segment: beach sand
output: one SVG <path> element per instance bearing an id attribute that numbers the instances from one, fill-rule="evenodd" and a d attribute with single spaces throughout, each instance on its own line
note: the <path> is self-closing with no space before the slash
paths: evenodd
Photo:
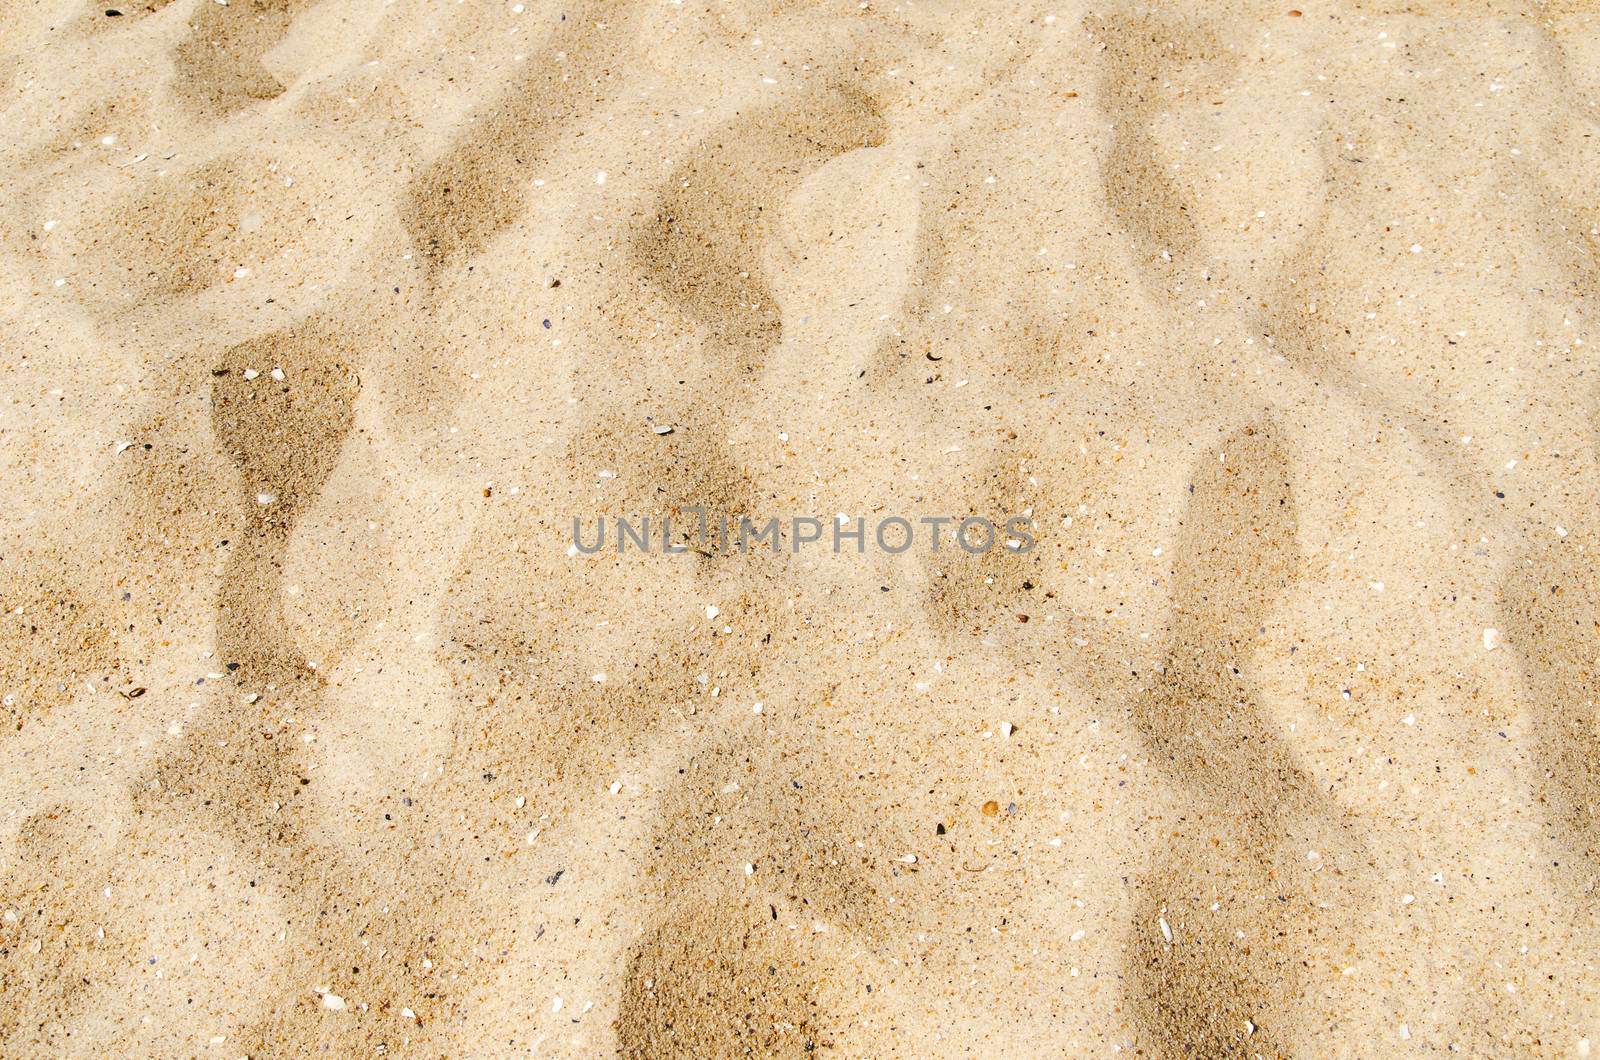
<path id="1" fill-rule="evenodd" d="M 1586 1056 L 1600 1047 L 1600 515 L 1594 301 L 1600 296 L 1600 4 L 977 4 L 938 0 L 523 0 L 4 0 L 0 12 L 0 1053 L 8 1057 L 533 1056 Z M 893 517 L 1031 519 L 1030 547 L 793 548 L 794 518 L 847 528 Z M 685 551 L 575 551 L 572 522 L 695 516 L 781 522 L 778 550 L 696 539 Z"/>

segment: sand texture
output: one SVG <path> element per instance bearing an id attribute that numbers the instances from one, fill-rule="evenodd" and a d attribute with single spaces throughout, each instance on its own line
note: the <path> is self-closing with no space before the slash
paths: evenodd
<path id="1" fill-rule="evenodd" d="M 0 0 L 0 1057 L 1187 1057 L 1600 1056 L 1600 331 L 1600 3 L 984 3 L 973 0 Z M 697 539 L 676 553 L 574 549 L 572 522 L 719 519 L 1030 518 L 1032 547 L 800 550 Z"/>

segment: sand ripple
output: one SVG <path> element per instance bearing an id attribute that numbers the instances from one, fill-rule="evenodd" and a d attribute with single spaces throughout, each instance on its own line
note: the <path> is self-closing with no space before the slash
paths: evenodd
<path id="1" fill-rule="evenodd" d="M 1600 18 L 1587 4 L 1345 6 L 636 3 L 387 4 L 334 0 L 152 0 L 133 4 L 13 3 L 0 7 L 0 328 L 5 536 L 0 567 L 0 1054 L 67 1055 L 1017 1056 L 1586 1055 L 1600 1036 L 1600 728 L 1596 713 L 1595 336 Z M 700 510 L 710 517 L 1030 515 L 1033 551 L 755 552 L 682 537 Z M 683 554 L 569 553 L 572 517 L 674 519 Z"/>

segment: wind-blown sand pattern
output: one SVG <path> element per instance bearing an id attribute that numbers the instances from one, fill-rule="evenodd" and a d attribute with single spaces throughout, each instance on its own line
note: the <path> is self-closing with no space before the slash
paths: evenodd
<path id="1" fill-rule="evenodd" d="M 1593 4 L 1019 4 L 284 0 L 0 3 L 0 558 L 0 1055 L 11 1056 L 1590 1056 L 1600 1045 L 1600 478 L 1592 305 L 1600 289 L 1600 7 Z M 697 510 L 719 519 L 1027 516 L 1035 547 L 930 551 L 744 550 L 693 534 Z M 574 550 L 572 519 L 671 520 L 678 554 Z"/>

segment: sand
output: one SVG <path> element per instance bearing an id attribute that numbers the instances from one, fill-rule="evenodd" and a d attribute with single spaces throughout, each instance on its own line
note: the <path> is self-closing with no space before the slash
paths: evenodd
<path id="1" fill-rule="evenodd" d="M 7 1056 L 547 1056 L 1586 1056 L 1600 1045 L 1600 538 L 1595 306 L 1600 293 L 1600 7 L 1590 3 L 1094 4 L 696 0 L 426 3 L 421 0 L 7 0 L 0 13 L 0 1054 Z M 895 516 L 1026 518 L 1030 547 L 793 548 L 796 517 L 827 531 Z M 674 517 L 679 545 L 693 513 L 783 523 L 778 550 L 697 537 L 680 552 L 574 549 L 572 522 Z"/>

